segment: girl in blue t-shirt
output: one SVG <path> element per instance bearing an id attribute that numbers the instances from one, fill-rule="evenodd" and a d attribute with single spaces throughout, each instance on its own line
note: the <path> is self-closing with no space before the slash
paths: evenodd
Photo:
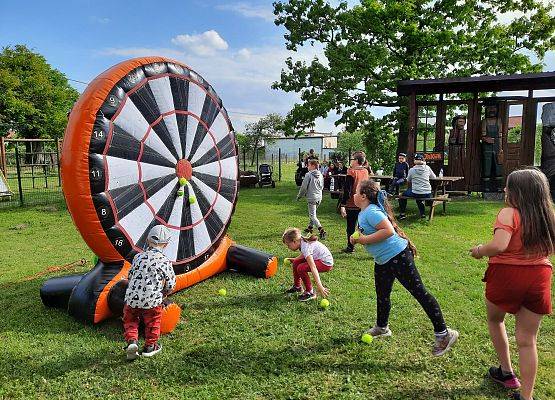
<path id="1" fill-rule="evenodd" d="M 447 352 L 457 340 L 459 333 L 454 330 L 447 328 L 439 305 L 435 298 L 426 290 L 416 267 L 413 257 L 416 253 L 416 249 L 404 233 L 397 225 L 387 198 L 386 192 L 380 189 L 379 185 L 372 180 L 364 180 L 359 186 L 353 202 L 361 209 L 358 219 L 360 234 L 350 238 L 352 244 L 361 243 L 375 259 L 375 287 L 377 298 L 377 321 L 374 327 L 367 331 L 374 337 L 383 337 L 392 335 L 388 322 L 391 305 L 390 300 L 390 295 L 395 278 L 403 285 L 420 304 L 433 324 L 435 335 L 435 341 L 432 351 L 433 355 L 440 356 Z"/>

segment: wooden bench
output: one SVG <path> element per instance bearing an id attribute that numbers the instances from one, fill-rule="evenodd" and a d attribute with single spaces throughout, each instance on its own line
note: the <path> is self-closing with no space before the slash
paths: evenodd
<path id="1" fill-rule="evenodd" d="M 446 213 L 446 203 L 450 201 L 449 194 L 445 194 L 441 195 L 437 195 L 436 197 L 426 198 L 418 198 L 410 197 L 399 195 L 393 197 L 397 199 L 416 200 L 420 200 L 424 201 L 425 206 L 429 207 L 429 211 L 428 220 L 431 221 L 434 215 L 435 207 L 442 204 L 443 208 L 443 215 L 447 214 Z"/>

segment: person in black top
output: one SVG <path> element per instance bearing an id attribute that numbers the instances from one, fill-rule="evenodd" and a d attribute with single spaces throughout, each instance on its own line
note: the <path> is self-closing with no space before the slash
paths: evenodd
<path id="1" fill-rule="evenodd" d="M 388 191 L 391 194 L 399 194 L 399 190 L 400 186 L 407 182 L 407 178 L 409 170 L 409 165 L 406 161 L 406 153 L 399 153 L 398 160 L 395 164 L 393 172 L 393 179 Z"/>

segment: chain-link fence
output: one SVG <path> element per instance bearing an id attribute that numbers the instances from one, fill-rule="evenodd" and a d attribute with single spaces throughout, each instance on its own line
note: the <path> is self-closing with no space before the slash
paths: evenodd
<path id="1" fill-rule="evenodd" d="M 61 141 L 36 139 L 8 139 L 1 138 L 0 145 L 0 168 L 5 178 L 5 186 L 0 194 L 0 207 L 48 204 L 63 201 L 59 163 Z"/>

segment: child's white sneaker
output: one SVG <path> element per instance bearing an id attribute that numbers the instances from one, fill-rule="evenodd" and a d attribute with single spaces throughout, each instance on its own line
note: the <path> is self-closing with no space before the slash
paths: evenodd
<path id="1" fill-rule="evenodd" d="M 371 335 L 371 336 L 375 338 L 382 337 L 388 337 L 392 336 L 392 332 L 389 328 L 388 326 L 387 326 L 383 328 L 376 325 L 370 329 L 365 332 Z"/>
<path id="2" fill-rule="evenodd" d="M 130 341 L 129 341 L 127 346 L 125 349 L 126 354 L 126 358 L 128 361 L 132 361 L 138 358 L 139 357 L 138 348 L 138 343 L 136 340 L 132 340 Z"/>
<path id="3" fill-rule="evenodd" d="M 440 356 L 444 354 L 451 349 L 451 348 L 456 342 L 459 336 L 458 331 L 447 328 L 447 332 L 444 336 L 440 337 L 436 337 L 435 342 L 432 349 L 432 354 L 435 356 Z"/>

